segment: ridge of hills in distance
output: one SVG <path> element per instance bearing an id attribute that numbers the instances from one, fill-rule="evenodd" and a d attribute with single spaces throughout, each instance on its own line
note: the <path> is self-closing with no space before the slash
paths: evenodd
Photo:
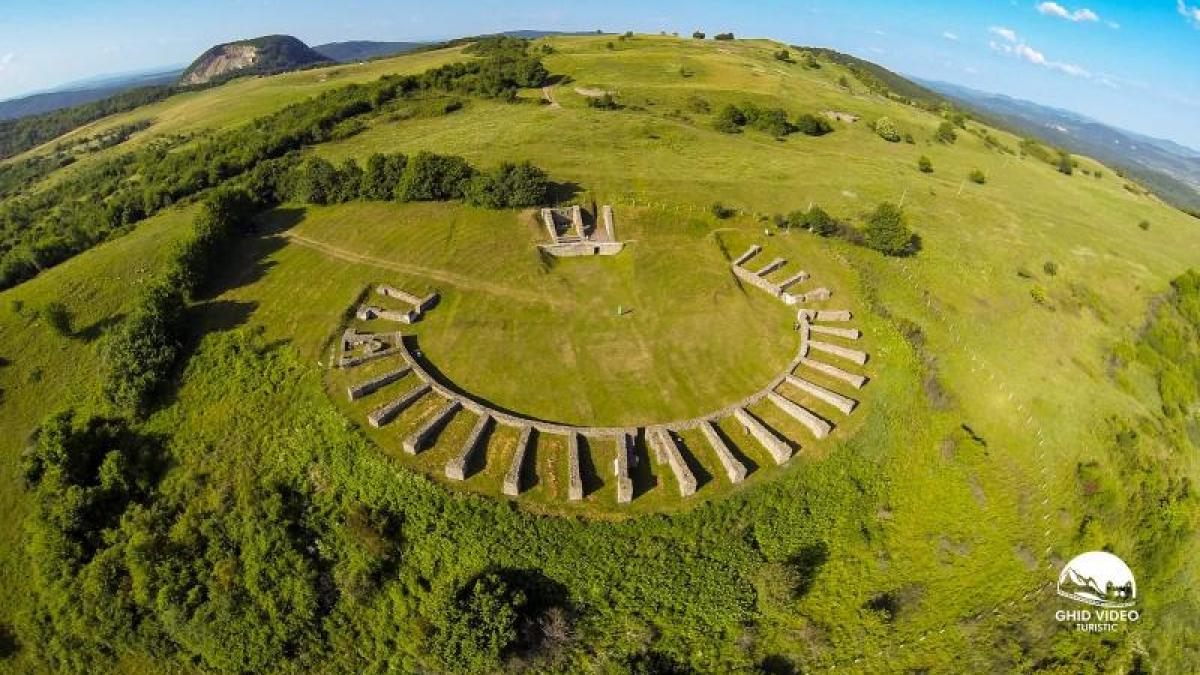
<path id="1" fill-rule="evenodd" d="M 1200 495 L 1200 216 L 1200 157 L 1175 130 L 1129 132 L 1079 113 L 901 72 L 844 50 L 743 34 L 699 13 L 687 30 L 507 31 L 433 41 L 308 43 L 285 33 L 236 39 L 244 7 L 220 19 L 232 38 L 193 54 L 186 67 L 141 67 L 13 101 L 0 138 L 0 672 L 427 672 L 431 673 L 1192 672 L 1200 661 Z M 1069 29 L 1078 24 L 1136 41 L 1137 25 L 1106 26 L 1107 10 L 1044 5 L 996 10 Z M 1076 77 L 1029 59 L 1015 27 L 980 46 L 1001 63 Z M 278 30 L 328 35 L 292 18 Z M 774 12 L 782 38 L 796 17 Z M 362 6 L 382 22 L 395 10 Z"/>

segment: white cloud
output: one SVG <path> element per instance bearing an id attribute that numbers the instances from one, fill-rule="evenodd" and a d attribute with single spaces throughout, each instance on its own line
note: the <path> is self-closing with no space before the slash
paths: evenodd
<path id="1" fill-rule="evenodd" d="M 1044 15 L 1054 16 L 1075 22 L 1087 21 L 1088 22 L 1094 22 L 1099 20 L 1099 16 L 1093 11 L 1087 8 L 1082 8 L 1072 11 L 1061 5 L 1056 2 L 1042 2 L 1036 6 L 1038 12 Z"/>
<path id="2" fill-rule="evenodd" d="M 954 41 L 959 41 L 959 36 L 955 33 L 948 31 L 942 32 L 942 37 L 947 40 Z"/>
<path id="3" fill-rule="evenodd" d="M 991 49 L 1002 54 L 1015 56 L 1036 65 L 1077 77 L 1091 78 L 1091 73 L 1082 67 L 1074 64 L 1056 61 L 1049 59 L 1040 51 L 1027 44 L 1011 29 L 996 27 L 991 27 L 989 31 L 1003 38 L 1005 42 L 990 41 L 989 45 Z"/>
<path id="4" fill-rule="evenodd" d="M 1012 29 L 995 26 L 989 27 L 989 32 L 999 36 L 1009 42 L 1018 42 L 1017 34 Z"/>
<path id="5" fill-rule="evenodd" d="M 1185 4 L 1184 0 L 1177 0 L 1177 6 L 1178 12 L 1188 20 L 1195 27 L 1200 29 L 1200 5 L 1192 6 Z"/>
<path id="6" fill-rule="evenodd" d="M 15 58 L 15 53 L 11 52 L 7 52 L 0 56 L 0 73 L 7 69 L 7 68 L 12 62 Z"/>
<path id="7" fill-rule="evenodd" d="M 1111 28 L 1115 30 L 1120 29 L 1121 26 L 1117 21 L 1108 20 L 1104 22 Z"/>

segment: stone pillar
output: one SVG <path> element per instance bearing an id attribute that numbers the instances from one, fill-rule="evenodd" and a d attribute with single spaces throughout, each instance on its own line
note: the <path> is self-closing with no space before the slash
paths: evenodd
<path id="1" fill-rule="evenodd" d="M 616 450 L 614 462 L 614 471 L 616 483 L 616 499 L 618 504 L 630 503 L 632 497 L 632 481 L 629 474 L 629 464 L 632 453 L 633 439 L 631 433 L 623 433 L 616 438 Z"/>
<path id="2" fill-rule="evenodd" d="M 867 379 L 863 376 L 845 371 L 835 366 L 809 358 L 800 358 L 800 364 L 811 369 L 831 377 L 842 381 L 858 389 L 863 387 Z"/>
<path id="3" fill-rule="evenodd" d="M 586 237 L 582 215 L 581 207 L 578 205 L 573 205 L 571 208 L 571 217 L 574 230 L 581 241 L 586 239 Z"/>
<path id="4" fill-rule="evenodd" d="M 805 271 L 801 271 L 796 274 L 786 279 L 779 284 L 781 291 L 785 291 L 790 287 L 796 284 L 804 281 L 809 278 L 809 274 Z"/>
<path id="5" fill-rule="evenodd" d="M 790 385 L 836 408 L 844 414 L 849 415 L 858 402 L 800 377 L 789 374 L 784 377 Z"/>
<path id="6" fill-rule="evenodd" d="M 766 265 L 754 273 L 756 276 L 763 277 L 784 266 L 788 262 L 783 258 L 776 258 Z"/>
<path id="7" fill-rule="evenodd" d="M 772 391 L 768 393 L 768 399 L 781 410 L 805 426 L 816 438 L 821 439 L 825 438 L 833 428 L 830 424 L 802 406 Z"/>
<path id="8" fill-rule="evenodd" d="M 452 480 L 463 481 L 466 476 L 466 471 L 474 456 L 481 444 L 481 440 L 492 422 L 491 416 L 485 413 L 478 420 L 457 455 L 449 460 L 445 467 L 445 475 Z"/>
<path id="9" fill-rule="evenodd" d="M 414 455 L 424 448 L 430 435 L 443 426 L 453 416 L 460 406 L 459 401 L 450 401 L 403 441 L 403 449 L 407 454 Z"/>
<path id="10" fill-rule="evenodd" d="M 509 496 L 516 496 L 520 493 L 522 470 L 530 443 L 532 432 L 531 426 L 525 425 L 521 429 L 510 467 L 504 479 L 502 489 L 503 493 Z"/>
<path id="11" fill-rule="evenodd" d="M 700 428 L 723 467 L 730 482 L 734 484 L 742 482 L 747 474 L 747 469 L 732 453 L 717 431 L 712 422 L 705 420 L 700 423 Z"/>
<path id="12" fill-rule="evenodd" d="M 568 499 L 572 501 L 578 501 L 583 499 L 583 489 L 580 465 L 580 451 L 578 434 L 573 432 L 568 435 Z"/>
<path id="13" fill-rule="evenodd" d="M 368 416 L 368 422 L 373 427 L 378 428 L 392 421 L 397 415 L 430 390 L 431 386 L 427 383 L 422 383 L 410 390 L 400 397 L 389 402 L 371 412 Z"/>
<path id="14" fill-rule="evenodd" d="M 743 426 L 768 452 L 777 464 L 783 464 L 790 459 L 792 452 L 790 447 L 781 439 L 773 433 L 754 417 L 744 409 L 739 408 L 734 411 L 734 416 Z"/>
<path id="15" fill-rule="evenodd" d="M 674 438 L 668 430 L 660 427 L 647 430 L 647 436 L 650 442 L 658 446 L 658 455 L 665 458 L 676 478 L 681 496 L 686 497 L 693 495 L 697 488 L 697 480 L 686 463 L 678 447 Z"/>

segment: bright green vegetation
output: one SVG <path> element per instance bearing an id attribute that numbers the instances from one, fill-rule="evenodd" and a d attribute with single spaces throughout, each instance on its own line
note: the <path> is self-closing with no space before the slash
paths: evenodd
<path id="1" fill-rule="evenodd" d="M 116 236 L 0 294 L 0 645 L 0 668 L 142 672 L 176 669 L 320 671 L 520 670 L 606 672 L 810 670 L 1048 672 L 1185 671 L 1200 658 L 1196 526 L 1196 310 L 1197 224 L 1082 156 L 1071 176 L 996 129 L 938 142 L 943 115 L 899 102 L 817 51 L 820 68 L 778 60 L 779 43 L 656 37 L 550 39 L 545 69 L 574 79 L 543 106 L 541 90 L 521 89 L 516 103 L 455 89 L 360 117 L 354 134 L 304 145 L 303 154 L 367 170 L 373 154 L 458 156 L 484 171 L 525 160 L 578 191 L 576 202 L 613 205 L 626 250 L 613 259 L 543 261 L 532 246 L 543 235 L 529 213 L 448 202 L 285 203 L 264 213 L 214 261 L 185 302 L 174 367 L 139 414 L 125 414 L 102 396 L 113 369 L 101 357 L 135 321 L 146 294 L 203 232 L 202 206 L 166 207 Z M 493 437 L 486 469 L 460 487 L 427 478 L 470 426 L 456 419 L 426 456 L 403 458 L 395 448 L 418 411 L 377 432 L 361 424 L 367 404 L 349 404 L 328 366 L 328 342 L 365 286 L 380 281 L 445 298 L 414 330 L 430 361 L 462 388 L 528 415 L 591 423 L 640 423 L 700 413 L 753 392 L 791 356 L 790 312 L 758 290 L 738 288 L 726 263 L 752 242 L 793 261 L 835 292 L 827 306 L 852 309 L 871 358 L 860 410 L 782 469 L 770 467 L 733 424 L 722 429 L 759 467 L 738 490 L 714 478 L 687 502 L 670 493 L 662 466 L 643 464 L 660 485 L 619 509 L 606 482 L 573 508 L 558 497 L 566 468 L 553 444 L 538 447 L 542 482 L 515 503 L 492 495 L 515 438 Z M 1138 578 L 1141 622 L 1104 639 L 1055 624 L 1053 583 L 1064 559 L 1104 546 L 1128 561 Z M 310 94 L 319 76 L 348 70 L 322 69 L 211 88 L 200 105 L 97 154 L 111 159 L 155 141 L 156 127 L 230 130 Z M 712 127 L 722 108 L 749 103 L 797 117 L 831 109 L 861 116 L 825 135 L 720 132 Z M 834 234 L 903 231 L 920 236 L 915 255 L 886 256 Z M 376 73 L 411 71 L 465 57 L 455 49 L 369 63 Z M 619 91 L 620 109 L 593 110 L 573 86 Z M 885 117 L 920 149 L 880 139 L 872 122 Z M 59 332 L 43 316 L 53 302 L 72 320 Z M 596 477 L 605 479 L 608 448 L 594 448 Z M 248 86 L 284 94 L 243 101 Z M 938 171 L 922 174 L 913 155 L 927 155 Z M 986 186 L 962 180 L 974 169 L 986 172 Z M 732 210 L 719 220 L 708 211 L 715 200 Z"/>

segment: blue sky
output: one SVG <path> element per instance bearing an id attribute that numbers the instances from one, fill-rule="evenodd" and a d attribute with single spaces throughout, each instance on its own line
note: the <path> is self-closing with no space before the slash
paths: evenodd
<path id="1" fill-rule="evenodd" d="M 380 0 L 220 0 L 164 2 L 157 0 L 58 1 L 4 0 L 0 7 L 0 100 L 91 76 L 183 64 L 214 43 L 271 33 L 290 33 L 311 44 L 351 39 L 424 40 L 519 28 L 650 32 L 733 31 L 740 37 L 769 37 L 792 43 L 833 47 L 914 76 L 938 79 L 1070 109 L 1125 128 L 1167 138 L 1200 148 L 1200 0 L 1073 0 L 1057 2 L 1034 0 L 887 2 L 876 0 L 770 0 L 758 2 L 546 1 L 404 2 Z"/>

